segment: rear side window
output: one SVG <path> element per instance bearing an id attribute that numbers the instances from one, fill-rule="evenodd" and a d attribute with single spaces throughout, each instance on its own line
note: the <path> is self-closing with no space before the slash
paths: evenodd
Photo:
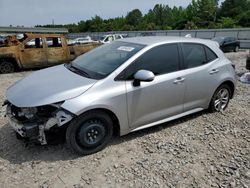
<path id="1" fill-rule="evenodd" d="M 50 48 L 51 47 L 62 47 L 62 45 L 61 38 L 57 37 L 48 37 L 50 38 L 46 38 L 46 42 L 48 47 Z"/>
<path id="2" fill-rule="evenodd" d="M 210 49 L 208 47 L 204 46 L 206 54 L 207 60 L 207 62 L 210 62 L 218 58 L 216 54 Z"/>
<path id="3" fill-rule="evenodd" d="M 203 45 L 197 44 L 184 44 L 186 43 L 182 44 L 183 56 L 184 56 L 185 66 L 187 68 L 192 68 L 200 66 L 206 63 L 207 62 L 206 57 L 205 51 Z"/>
<path id="4" fill-rule="evenodd" d="M 155 47 L 144 54 L 134 61 L 126 70 L 126 78 L 128 79 L 132 79 L 134 74 L 139 70 L 147 70 L 151 71 L 156 75 L 164 74 L 174 72 L 179 70 L 179 57 L 178 48 L 177 44 L 170 44 L 166 45 L 163 45 Z"/>
<path id="5" fill-rule="evenodd" d="M 117 35 L 115 35 L 115 39 L 121 39 L 121 36 Z"/>

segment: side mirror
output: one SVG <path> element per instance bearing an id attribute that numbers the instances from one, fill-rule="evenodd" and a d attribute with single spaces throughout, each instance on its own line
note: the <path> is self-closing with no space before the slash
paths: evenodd
<path id="1" fill-rule="evenodd" d="M 134 80 L 133 85 L 136 86 L 140 86 L 140 83 L 141 81 L 145 82 L 149 82 L 153 81 L 155 76 L 153 72 L 146 70 L 140 70 L 136 72 L 134 76 Z"/>

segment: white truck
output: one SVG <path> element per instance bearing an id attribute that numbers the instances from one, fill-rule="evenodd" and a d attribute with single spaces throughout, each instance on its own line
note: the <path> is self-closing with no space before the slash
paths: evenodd
<path id="1" fill-rule="evenodd" d="M 124 38 L 123 35 L 119 34 L 110 34 L 102 36 L 99 42 L 104 44 L 112 42 L 112 41 Z"/>

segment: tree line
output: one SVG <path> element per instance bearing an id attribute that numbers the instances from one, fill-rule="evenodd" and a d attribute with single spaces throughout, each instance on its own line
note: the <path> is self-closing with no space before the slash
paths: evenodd
<path id="1" fill-rule="evenodd" d="M 144 15 L 138 8 L 128 12 L 126 16 L 107 19 L 104 19 L 97 15 L 88 20 L 82 20 L 77 23 L 61 25 L 37 25 L 37 27 L 62 27 L 66 28 L 71 32 L 77 33 L 78 32 L 95 32 L 118 31 L 154 30 L 170 30 L 175 29 L 179 30 L 186 29 L 190 30 L 193 29 L 203 29 L 226 28 L 250 27 L 250 0 L 225 0 L 221 5 L 217 4 L 219 0 L 193 0 L 186 8 L 173 6 L 172 8 L 167 5 L 161 4 L 157 4 Z"/>

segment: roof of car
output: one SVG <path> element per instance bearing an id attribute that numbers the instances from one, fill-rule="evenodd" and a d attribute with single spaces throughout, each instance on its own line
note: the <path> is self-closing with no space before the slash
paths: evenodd
<path id="1" fill-rule="evenodd" d="M 167 42 L 189 42 L 206 43 L 214 43 L 214 41 L 202 39 L 196 38 L 185 37 L 181 37 L 163 36 L 150 36 L 146 37 L 135 37 L 120 39 L 120 41 L 135 43 L 139 44 L 148 45 L 148 46 L 151 45 L 158 43 Z"/>

